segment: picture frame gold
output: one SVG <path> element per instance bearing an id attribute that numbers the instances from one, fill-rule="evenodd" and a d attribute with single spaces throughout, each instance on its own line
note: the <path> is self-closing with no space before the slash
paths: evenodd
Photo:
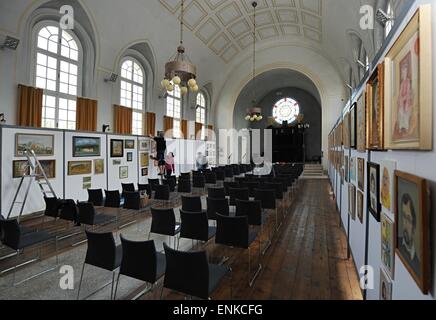
<path id="1" fill-rule="evenodd" d="M 384 150 L 384 101 L 385 97 L 384 93 L 385 85 L 385 79 L 384 74 L 385 72 L 384 63 L 379 64 L 367 83 L 366 88 L 366 148 L 373 151 L 380 150 Z"/>
<path id="2" fill-rule="evenodd" d="M 92 161 L 69 161 L 68 164 L 68 176 L 81 175 L 87 175 L 92 174 Z"/>
<path id="3" fill-rule="evenodd" d="M 359 152 L 365 152 L 366 150 L 366 104 L 365 102 L 366 98 L 366 94 L 364 93 L 357 99 L 356 108 L 356 150 Z"/>

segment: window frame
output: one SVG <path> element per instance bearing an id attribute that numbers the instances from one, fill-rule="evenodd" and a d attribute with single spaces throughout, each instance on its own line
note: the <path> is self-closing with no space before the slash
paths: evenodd
<path id="1" fill-rule="evenodd" d="M 173 118 L 173 137 L 178 139 L 182 138 L 181 135 L 181 123 L 183 115 L 183 96 L 181 93 L 179 86 L 173 84 L 174 88 L 172 92 L 167 91 L 166 106 L 165 115 Z M 180 109 L 178 113 L 179 113 L 180 117 L 179 118 L 175 117 L 175 108 L 174 110 L 175 105 L 174 103 L 175 101 L 179 101 L 180 105 Z M 173 99 L 173 109 L 172 113 L 170 113 L 168 108 L 169 106 L 169 99 Z M 177 89 L 180 94 L 178 98 L 175 94 L 175 90 Z"/>
<path id="2" fill-rule="evenodd" d="M 207 115 L 207 102 L 206 95 L 201 91 L 200 90 L 197 94 L 196 101 L 196 122 L 202 124 L 201 136 L 201 140 L 205 140 L 206 136 Z M 199 97 L 202 97 L 204 104 L 203 105 L 198 103 Z M 204 113 L 204 121 L 201 121 L 201 114 L 202 110 Z M 200 110 L 200 120 L 198 117 L 198 110 Z"/>
<path id="3" fill-rule="evenodd" d="M 294 101 L 297 104 L 298 108 L 298 113 L 294 116 L 294 120 L 292 121 L 288 121 L 289 126 L 297 121 L 298 117 L 301 113 L 301 106 L 299 102 L 299 101 L 292 97 L 288 96 L 281 98 L 274 103 L 272 107 L 272 115 L 276 124 L 283 125 L 283 121 L 287 121 L 285 120 L 279 122 L 275 116 L 274 118 L 274 111 L 278 104 L 283 101 L 284 102 L 286 102 L 286 100 Z"/>

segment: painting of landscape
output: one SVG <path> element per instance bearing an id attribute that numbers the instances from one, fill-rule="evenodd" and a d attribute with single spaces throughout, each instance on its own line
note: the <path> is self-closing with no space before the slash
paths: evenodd
<path id="1" fill-rule="evenodd" d="M 68 174 L 69 176 L 76 175 L 85 175 L 92 174 L 92 161 L 72 161 L 68 162 Z"/>
<path id="2" fill-rule="evenodd" d="M 86 137 L 73 137 L 73 157 L 88 157 L 99 156 L 101 155 L 100 148 L 101 143 L 100 142 L 100 138 Z"/>
<path id="3" fill-rule="evenodd" d="M 33 150 L 37 156 L 54 156 L 54 136 L 52 135 L 23 134 L 18 133 L 16 134 L 15 153 L 17 157 L 25 156 L 25 150 Z"/>

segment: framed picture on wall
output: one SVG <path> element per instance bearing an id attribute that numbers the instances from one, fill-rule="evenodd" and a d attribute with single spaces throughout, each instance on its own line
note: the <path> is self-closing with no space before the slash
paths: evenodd
<path id="1" fill-rule="evenodd" d="M 344 147 L 348 149 L 351 147 L 350 134 L 350 112 L 347 112 L 345 115 L 343 122 L 343 137 Z"/>
<path id="2" fill-rule="evenodd" d="M 122 161 L 117 159 L 114 159 L 113 161 L 113 165 L 116 166 L 121 165 Z"/>
<path id="3" fill-rule="evenodd" d="M 139 147 L 141 151 L 149 151 L 150 147 L 150 141 L 148 140 L 142 140 L 144 141 L 140 141 L 139 144 L 140 147 Z"/>
<path id="4" fill-rule="evenodd" d="M 133 153 L 132 152 L 128 152 L 127 155 L 127 162 L 132 162 L 133 160 Z"/>
<path id="5" fill-rule="evenodd" d="M 85 175 L 92 174 L 92 161 L 69 161 L 68 164 L 68 174 L 69 176 L 78 175 Z"/>
<path id="6" fill-rule="evenodd" d="M 56 178 L 56 160 L 39 160 L 40 163 L 48 179 L 52 179 Z M 40 170 L 36 170 L 35 172 L 36 174 L 40 174 Z"/>
<path id="7" fill-rule="evenodd" d="M 29 149 L 33 150 L 37 156 L 54 156 L 54 135 L 31 134 L 17 133 L 15 136 L 15 157 L 21 157 L 25 155 L 25 151 Z"/>
<path id="8" fill-rule="evenodd" d="M 377 163 L 368 162 L 367 167 L 368 194 L 368 208 L 371 213 L 376 220 L 376 221 L 380 222 L 380 200 L 379 196 L 380 194 L 380 187 L 379 183 L 380 179 L 380 167 Z"/>
<path id="9" fill-rule="evenodd" d="M 143 167 L 148 167 L 149 165 L 149 154 L 147 153 L 140 153 L 140 166 Z"/>
<path id="10" fill-rule="evenodd" d="M 95 175 L 99 175 L 104 174 L 105 170 L 105 163 L 104 159 L 97 159 L 95 160 L 94 161 L 94 173 Z"/>
<path id="11" fill-rule="evenodd" d="M 379 299 L 383 301 L 386 300 L 392 300 L 392 282 L 382 269 L 380 271 L 380 297 Z"/>
<path id="12" fill-rule="evenodd" d="M 128 177 L 128 167 L 126 166 L 121 166 L 119 169 L 119 179 L 127 179 Z"/>
<path id="13" fill-rule="evenodd" d="M 142 176 L 145 177 L 143 176 L 148 176 L 148 168 L 142 168 L 141 171 Z"/>
<path id="14" fill-rule="evenodd" d="M 430 239 L 429 230 L 430 226 L 429 209 L 429 193 L 426 180 L 410 174 L 398 171 L 395 171 L 395 187 L 396 239 L 396 252 L 414 280 L 421 290 L 423 294 L 427 294 L 430 286 Z"/>
<path id="15" fill-rule="evenodd" d="M 101 156 L 101 139 L 98 137 L 82 137 L 77 136 L 73 137 L 73 157 L 90 157 Z"/>
<path id="16" fill-rule="evenodd" d="M 389 215 L 392 220 L 394 219 L 393 213 L 394 201 L 394 173 L 396 169 L 396 162 L 390 161 L 382 161 L 380 167 L 380 194 L 381 210 Z"/>
<path id="17" fill-rule="evenodd" d="M 394 223 L 386 214 L 382 213 L 381 216 L 381 260 L 382 264 L 390 278 L 394 280 L 395 260 L 395 227 Z"/>
<path id="18" fill-rule="evenodd" d="M 13 161 L 13 179 L 20 178 L 21 178 L 25 175 L 29 175 L 30 173 L 30 169 L 28 165 L 28 161 L 26 160 L 17 160 Z"/>
<path id="19" fill-rule="evenodd" d="M 366 150 L 366 114 L 365 93 L 358 98 L 356 108 L 357 117 L 356 120 L 356 147 L 357 151 L 361 152 L 365 152 Z"/>
<path id="20" fill-rule="evenodd" d="M 357 191 L 357 216 L 361 224 L 362 223 L 363 225 L 364 215 L 364 195 L 361 191 Z"/>
<path id="21" fill-rule="evenodd" d="M 350 173 L 349 164 L 349 156 L 344 156 L 344 162 L 345 176 L 345 180 L 346 182 L 350 182 L 350 178 L 349 173 Z"/>
<path id="22" fill-rule="evenodd" d="M 125 140 L 125 149 L 135 149 L 135 140 Z"/>
<path id="23" fill-rule="evenodd" d="M 349 184 L 348 187 L 348 210 L 350 217 L 351 215 L 352 220 L 356 220 L 356 188 L 353 184 Z"/>
<path id="24" fill-rule="evenodd" d="M 351 108 L 349 113 L 350 115 L 350 147 L 355 149 L 356 147 L 356 102 Z"/>
<path id="25" fill-rule="evenodd" d="M 432 9 L 430 4 L 420 6 L 415 14 L 385 57 L 385 148 L 387 149 L 433 150 L 433 128 L 432 69 Z"/>
<path id="26" fill-rule="evenodd" d="M 120 158 L 124 157 L 124 140 L 111 139 L 110 144 L 111 148 L 110 150 L 111 158 Z"/>
<path id="27" fill-rule="evenodd" d="M 384 150 L 384 74 L 384 65 L 382 62 L 377 68 L 367 83 L 366 92 L 366 99 L 367 111 L 366 124 L 367 142 L 366 140 L 367 149 L 372 150 Z"/>
<path id="28" fill-rule="evenodd" d="M 358 158 L 357 161 L 358 168 L 357 172 L 358 184 L 358 188 L 362 191 L 364 191 L 365 183 L 365 159 L 361 158 Z"/>
<path id="29" fill-rule="evenodd" d="M 352 157 L 350 159 L 350 181 L 351 183 L 355 183 L 357 181 L 356 177 L 357 167 L 356 163 L 358 158 Z"/>

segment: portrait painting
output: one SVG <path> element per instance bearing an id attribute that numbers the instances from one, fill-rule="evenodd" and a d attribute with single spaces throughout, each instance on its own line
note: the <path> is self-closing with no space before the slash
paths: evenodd
<path id="1" fill-rule="evenodd" d="M 105 166 L 104 159 L 98 159 L 94 160 L 94 174 L 97 175 L 104 174 L 105 170 Z"/>
<path id="2" fill-rule="evenodd" d="M 141 152 L 142 151 L 149 151 L 150 147 L 150 141 L 148 140 L 144 140 L 139 142 Z"/>
<path id="3" fill-rule="evenodd" d="M 128 177 L 128 167 L 126 166 L 121 166 L 119 169 L 119 179 L 127 179 Z"/>
<path id="4" fill-rule="evenodd" d="M 357 216 L 361 224 L 362 223 L 363 225 L 364 217 L 364 195 L 361 191 L 357 191 Z"/>
<path id="5" fill-rule="evenodd" d="M 135 140 L 125 140 L 125 149 L 135 149 Z"/>
<path id="6" fill-rule="evenodd" d="M 398 171 L 395 171 L 395 193 L 396 197 L 395 201 L 396 223 L 396 252 L 423 293 L 427 295 L 429 288 L 430 256 L 430 247 L 429 228 L 430 224 L 428 208 L 429 198 L 429 194 L 426 180 L 410 174 Z"/>
<path id="7" fill-rule="evenodd" d="M 365 152 L 366 150 L 366 111 L 365 98 L 365 94 L 364 94 L 359 97 L 359 98 L 357 102 L 356 109 L 357 114 L 356 135 L 356 147 L 357 151 L 361 152 Z"/>
<path id="8" fill-rule="evenodd" d="M 353 184 L 349 184 L 348 187 L 348 210 L 349 214 L 353 220 L 356 220 L 356 188 Z"/>
<path id="9" fill-rule="evenodd" d="M 395 231 L 393 222 L 386 214 L 382 213 L 381 218 L 381 261 L 386 271 L 392 280 L 394 279 L 395 251 L 394 247 L 395 243 L 394 235 Z"/>
<path id="10" fill-rule="evenodd" d="M 30 134 L 17 133 L 15 137 L 15 156 L 20 157 L 24 156 L 26 150 L 33 150 L 36 156 L 54 156 L 54 135 Z"/>
<path id="11" fill-rule="evenodd" d="M 354 104 L 350 110 L 350 147 L 355 149 L 356 147 L 356 104 Z"/>
<path id="12" fill-rule="evenodd" d="M 361 158 L 358 158 L 357 161 L 358 171 L 357 169 L 358 181 L 358 188 L 362 191 L 364 191 L 365 183 L 365 159 Z"/>
<path id="13" fill-rule="evenodd" d="M 376 221 L 380 222 L 380 201 L 379 197 L 380 193 L 379 189 L 380 175 L 380 167 L 377 163 L 368 162 L 367 172 L 368 190 L 368 208 L 371 213 L 376 220 Z"/>
<path id="14" fill-rule="evenodd" d="M 100 147 L 101 143 L 101 139 L 98 137 L 82 137 L 76 136 L 74 137 L 73 138 L 73 157 L 89 157 L 100 156 L 101 154 Z"/>
<path id="15" fill-rule="evenodd" d="M 13 161 L 13 177 L 14 179 L 18 178 L 22 178 L 25 175 L 29 175 L 30 173 L 30 169 L 27 160 L 16 160 L 18 161 Z"/>
<path id="16" fill-rule="evenodd" d="M 393 214 L 394 200 L 394 172 L 396 169 L 396 162 L 386 160 L 381 162 L 380 167 L 380 194 L 381 210 L 387 214 L 394 220 Z"/>
<path id="17" fill-rule="evenodd" d="M 140 156 L 140 166 L 143 167 L 148 167 L 149 165 L 149 154 L 147 153 L 141 153 Z"/>
<path id="18" fill-rule="evenodd" d="M 110 153 L 112 158 L 120 158 L 124 157 L 124 142 L 123 140 L 111 139 L 111 151 Z"/>
<path id="19" fill-rule="evenodd" d="M 52 179 L 56 178 L 56 160 L 39 160 L 39 161 L 44 172 L 47 178 L 48 179 Z M 41 174 L 40 170 L 36 168 L 35 173 L 37 174 Z"/>
<path id="20" fill-rule="evenodd" d="M 78 175 L 83 175 L 92 174 L 92 161 L 69 161 L 68 164 L 68 174 L 69 176 Z"/>
<path id="21" fill-rule="evenodd" d="M 380 271 L 380 297 L 379 299 L 383 301 L 388 301 L 392 300 L 392 282 L 382 269 Z"/>
<path id="22" fill-rule="evenodd" d="M 372 150 L 383 150 L 384 146 L 384 131 L 383 129 L 384 125 L 383 121 L 384 117 L 384 64 L 382 63 L 377 68 L 368 82 L 366 90 L 367 112 L 367 149 Z"/>
<path id="23" fill-rule="evenodd" d="M 386 147 L 390 149 L 432 150 L 432 81 L 431 66 L 431 7 L 423 4 L 418 10 L 386 56 L 385 61 L 386 81 L 386 116 L 385 121 Z"/>

